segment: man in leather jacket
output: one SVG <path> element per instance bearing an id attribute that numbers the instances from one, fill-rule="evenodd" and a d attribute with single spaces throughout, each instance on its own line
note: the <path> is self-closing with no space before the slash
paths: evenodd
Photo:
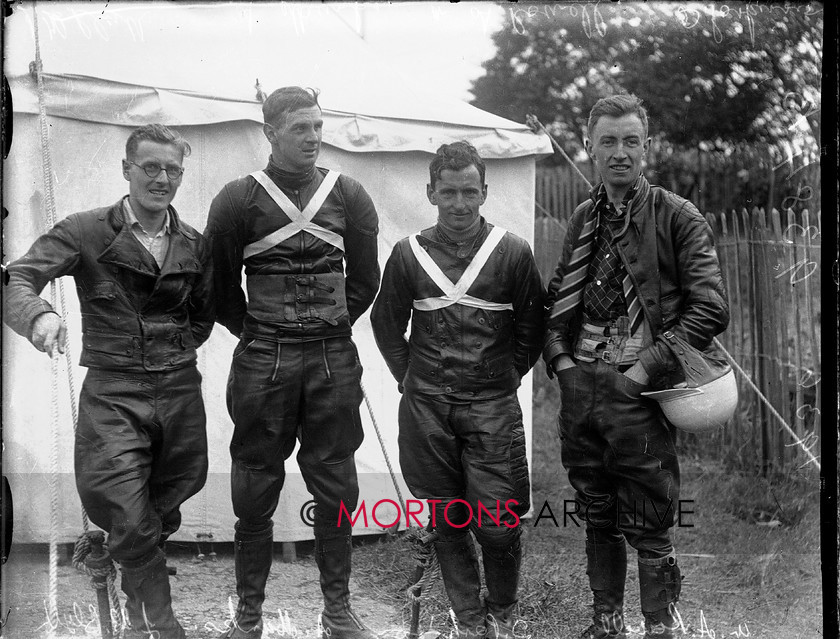
<path id="1" fill-rule="evenodd" d="M 185 633 L 172 613 L 169 580 L 161 543 L 181 526 L 180 504 L 203 488 L 207 471 L 207 449 L 201 377 L 196 367 L 196 349 L 208 338 L 214 322 L 210 254 L 203 237 L 179 218 L 171 203 L 182 181 L 184 157 L 191 147 L 176 132 L 156 123 L 135 129 L 127 141 L 122 171 L 130 186 L 129 195 L 111 206 L 69 215 L 36 241 L 25 255 L 8 266 L 9 281 L 6 290 L 5 323 L 51 357 L 64 350 L 66 329 L 62 320 L 39 294 L 50 280 L 70 274 L 75 278 L 82 314 L 83 345 L 80 364 L 89 368 L 80 394 L 78 426 L 75 439 L 75 477 L 81 501 L 91 521 L 108 532 L 109 555 L 120 564 L 130 626 L 125 637 L 183 638 Z"/>
<path id="2" fill-rule="evenodd" d="M 437 501 L 432 514 L 437 536 L 435 546 L 446 590 L 457 618 L 458 637 L 513 637 L 513 617 L 521 556 L 519 517 L 529 510 L 530 490 L 522 416 L 515 389 L 540 355 L 543 337 L 543 287 L 533 255 L 526 241 L 487 222 L 478 212 L 487 195 L 484 161 L 466 141 L 441 146 L 431 164 L 427 197 L 438 209 L 438 224 L 397 243 L 386 265 L 382 287 L 370 315 L 377 343 L 403 394 L 399 409 L 400 466 L 414 496 Z M 467 524 L 481 545 L 488 597 L 481 603 L 479 573 Z M 410 340 L 403 337 L 410 320 Z"/>
<path id="3" fill-rule="evenodd" d="M 238 606 L 235 619 L 222 636 L 253 639 L 262 636 L 262 606 L 272 559 L 274 514 L 285 478 L 284 463 L 300 440 L 298 463 L 308 489 L 316 501 L 314 517 L 315 551 L 325 605 L 321 618 L 324 636 L 334 639 L 360 639 L 373 637 L 350 608 L 351 527 L 347 518 L 339 519 L 341 504 L 351 513 L 356 507 L 359 492 L 354 455 L 364 438 L 360 415 L 362 369 L 350 328 L 373 301 L 380 281 L 377 254 L 378 217 L 373 202 L 362 186 L 350 177 L 316 166 L 324 123 L 315 92 L 290 86 L 273 92 L 263 104 L 264 132 L 272 148 L 267 167 L 227 184 L 212 202 L 205 234 L 213 245 L 218 321 L 241 340 L 234 352 L 227 392 L 228 409 L 235 426 L 230 446 L 232 499 L 235 516 L 235 563 Z M 247 300 L 240 284 L 243 265 L 246 274 Z"/>
<path id="4" fill-rule="evenodd" d="M 577 506 L 586 523 L 587 572 L 594 599 L 593 623 L 581 635 L 587 639 L 625 636 L 623 605 L 627 561 L 625 541 L 637 550 L 642 613 L 645 620 L 646 638 L 671 638 L 678 623 L 675 609 L 682 581 L 670 535 L 679 498 L 679 466 L 674 444 L 674 431 L 655 402 L 640 393 L 672 386 L 680 371 L 661 334 L 668 329 L 699 349 L 712 351 L 712 338 L 726 328 L 729 320 L 728 304 L 711 231 L 704 218 L 690 202 L 658 186 L 651 186 L 640 172 L 649 144 L 647 114 L 636 96 L 618 95 L 599 100 L 590 113 L 586 146 L 602 177 L 587 201 L 578 206 L 570 220 L 561 258 L 548 288 L 545 358 L 550 373 L 558 377 L 562 401 L 559 424 L 563 462 L 576 493 Z"/>

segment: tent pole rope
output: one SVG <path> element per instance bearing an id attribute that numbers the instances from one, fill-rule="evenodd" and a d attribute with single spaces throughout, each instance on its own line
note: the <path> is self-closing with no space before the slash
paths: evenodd
<path id="1" fill-rule="evenodd" d="M 712 339 L 723 352 L 726 358 L 733 367 L 741 376 L 755 393 L 763 400 L 772 416 L 781 424 L 794 440 L 795 443 L 801 448 L 818 470 L 821 470 L 821 464 L 806 445 L 805 443 L 786 422 L 785 420 L 765 397 L 754 383 L 746 372 L 742 369 L 731 355 L 726 350 L 717 338 Z"/>
<path id="2" fill-rule="evenodd" d="M 526 125 L 534 132 L 541 132 L 547 135 L 553 146 L 577 173 L 580 178 L 585 182 L 590 190 L 591 190 L 593 186 L 590 182 L 566 153 L 564 150 L 549 133 L 543 124 L 534 115 L 528 114 L 526 117 Z"/>
<path id="3" fill-rule="evenodd" d="M 48 621 L 50 634 L 54 633 L 58 626 L 57 598 L 58 536 L 58 467 L 59 449 L 58 445 L 60 412 L 58 399 L 59 353 L 54 348 L 51 359 L 51 436 L 49 485 L 50 495 L 49 573 L 48 600 Z M 35 46 L 35 56 L 34 69 L 38 86 L 40 134 L 43 159 L 44 185 L 48 228 L 55 224 L 55 207 L 53 187 L 51 176 L 52 170 L 47 145 L 48 133 L 42 73 L 42 63 L 40 53 L 37 11 L 33 2 Z M 50 284 L 50 295 L 53 308 L 57 305 L 56 284 L 54 279 Z"/>
<path id="4" fill-rule="evenodd" d="M 400 504 L 404 506 L 405 502 L 398 484 L 389 456 L 385 447 L 384 440 L 382 436 L 367 393 L 366 393 L 363 382 L 360 379 L 360 385 L 366 405 L 372 421 L 382 452 L 399 500 Z"/>
<path id="5" fill-rule="evenodd" d="M 58 380 L 59 372 L 59 356 L 56 348 L 51 359 L 52 370 L 51 381 L 51 435 L 49 484 L 50 502 L 49 566 L 48 607 L 47 606 L 49 631 L 52 635 L 58 627 L 57 594 L 58 570 L 58 533 L 59 523 L 58 518 L 59 498 L 58 494 L 59 424 Z M 54 281 L 51 285 L 51 298 L 55 301 L 55 286 Z"/>
<path id="6" fill-rule="evenodd" d="M 819 471 L 821 466 L 818 460 L 811 452 L 804 442 L 786 422 L 748 375 L 738 364 L 735 359 L 716 337 L 712 339 L 720 349 L 729 362 L 746 382 L 751 389 L 766 406 L 773 417 L 780 423 L 793 439 L 795 444 L 799 446 L 809 459 L 809 463 L 814 463 Z M 590 190 L 593 186 L 535 116 L 528 114 L 526 118 L 526 123 L 532 131 L 536 132 L 540 131 L 547 134 L 553 145 L 561 154 L 588 186 Z"/>
<path id="7" fill-rule="evenodd" d="M 51 502 L 49 564 L 49 604 L 48 608 L 50 629 L 54 631 L 58 626 L 57 598 L 58 582 L 57 566 L 58 562 L 58 466 L 59 452 L 58 441 L 60 433 L 59 426 L 60 417 L 58 397 L 59 354 L 55 350 L 52 359 L 52 440 L 50 484 Z M 40 131 L 47 225 L 51 229 L 57 220 L 52 167 L 46 109 L 37 9 L 37 3 L 33 1 L 33 18 L 35 53 L 35 60 L 29 71 L 34 72 L 37 85 Z M 64 343 L 73 428 L 75 433 L 78 422 L 78 411 L 73 371 L 69 334 Z M 50 283 L 52 309 L 57 309 L 65 325 L 67 321 L 67 308 L 62 279 Z M 119 618 L 118 632 L 122 625 L 122 611 L 113 576 L 111 573 L 107 581 L 108 595 L 112 609 Z M 89 521 L 86 511 L 82 506 L 81 511 L 84 532 L 77 545 L 89 535 Z M 73 562 L 78 569 L 79 563 Z"/>

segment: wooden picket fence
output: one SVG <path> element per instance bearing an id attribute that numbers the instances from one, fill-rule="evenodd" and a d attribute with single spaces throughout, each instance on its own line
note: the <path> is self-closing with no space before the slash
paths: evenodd
<path id="1" fill-rule="evenodd" d="M 820 271 L 821 225 L 820 213 L 772 210 L 769 214 L 759 208 L 706 216 L 714 232 L 717 250 L 728 291 L 731 315 L 730 326 L 719 338 L 724 347 L 758 388 L 766 402 L 739 376 L 739 408 L 731 424 L 719 432 L 697 436 L 687 436 L 685 444 L 691 449 L 734 461 L 741 467 L 760 469 L 763 474 L 786 472 L 811 459 L 801 448 L 806 447 L 818 458 L 820 449 L 821 363 Z"/>
<path id="2" fill-rule="evenodd" d="M 724 460 L 737 466 L 766 474 L 786 472 L 810 462 L 803 446 L 819 457 L 821 383 L 820 270 L 821 226 L 820 213 L 772 210 L 769 214 L 759 209 L 705 215 L 713 231 L 730 302 L 731 318 L 728 330 L 718 340 L 759 390 L 763 398 L 738 373 L 740 402 L 735 417 L 723 430 L 700 435 L 680 434 L 679 443 L 682 453 Z M 546 284 L 557 264 L 569 215 L 576 205 L 587 196 L 586 185 L 568 168 L 552 167 L 551 171 L 538 172 L 535 241 L 535 256 Z"/>

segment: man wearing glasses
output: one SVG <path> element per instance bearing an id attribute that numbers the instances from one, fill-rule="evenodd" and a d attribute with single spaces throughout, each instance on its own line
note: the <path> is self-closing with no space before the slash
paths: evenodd
<path id="1" fill-rule="evenodd" d="M 211 204 L 206 235 L 212 241 L 218 321 L 241 340 L 234 351 L 227 392 L 228 409 L 234 424 L 230 447 L 232 504 L 237 519 L 235 530 L 236 617 L 222 637 L 236 639 L 257 639 L 263 634 L 262 607 L 272 559 L 274 514 L 285 479 L 284 463 L 300 440 L 297 460 L 308 489 L 316 501 L 314 516 L 315 551 L 324 603 L 321 621 L 325 639 L 373 639 L 373 635 L 350 609 L 351 527 L 348 518 L 339 519 L 340 508 L 355 511 L 359 492 L 354 454 L 364 439 L 360 415 L 362 368 L 351 336 L 352 326 L 373 302 L 380 281 L 377 254 L 378 217 L 371 198 L 357 180 L 316 165 L 321 145 L 323 119 L 316 92 L 298 87 L 286 87 L 273 92 L 263 104 L 264 133 L 272 148 L 267 167 L 225 185 Z M 242 289 L 243 266 L 248 296 Z"/>
<path id="2" fill-rule="evenodd" d="M 207 446 L 200 374 L 196 367 L 196 349 L 210 336 L 214 318 L 210 253 L 203 237 L 179 218 L 171 203 L 183 179 L 183 158 L 191 152 L 188 143 L 174 131 L 157 123 L 136 128 L 128 138 L 122 172 L 129 185 L 129 194 L 113 205 L 67 216 L 37 240 L 25 255 L 9 265 L 4 320 L 10 327 L 52 357 L 64 351 L 66 328 L 63 321 L 39 294 L 52 279 L 71 274 L 75 279 L 82 315 L 82 351 L 80 364 L 89 368 L 80 395 L 78 426 L 75 441 L 75 477 L 81 501 L 91 520 L 107 532 L 110 555 L 120 564 L 129 622 L 126 638 L 182 639 L 186 634 L 173 614 L 163 541 L 180 527 L 180 505 L 204 486 L 207 470 Z"/>

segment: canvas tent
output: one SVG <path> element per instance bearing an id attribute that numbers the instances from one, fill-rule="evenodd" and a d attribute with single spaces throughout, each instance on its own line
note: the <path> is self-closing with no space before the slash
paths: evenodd
<path id="1" fill-rule="evenodd" d="M 119 169 L 126 138 L 132 127 L 155 120 L 178 128 L 194 148 L 174 205 L 189 224 L 203 230 L 209 203 L 224 183 L 264 166 L 270 150 L 261 130 L 261 113 L 253 85 L 257 77 L 266 91 L 292 83 L 320 87 L 325 122 L 324 143 L 319 163 L 356 177 L 371 194 L 380 215 L 380 259 L 383 264 L 398 239 L 434 223 L 436 212 L 424 197 L 429 156 L 441 143 L 468 138 L 488 160 L 489 199 L 482 211 L 489 220 L 532 241 L 535 158 L 551 150 L 547 138 L 533 135 L 525 127 L 415 86 L 374 58 L 359 37 L 323 5 L 308 24 L 295 7 L 284 4 L 143 5 L 112 3 L 101 5 L 64 3 L 36 5 L 49 137 L 48 148 L 58 219 L 74 212 L 113 203 L 128 190 Z M 51 451 L 55 443 L 59 473 L 58 526 L 61 541 L 73 541 L 81 531 L 80 507 L 73 479 L 73 445 L 70 392 L 78 392 L 85 371 L 76 365 L 80 348 L 78 306 L 71 279 L 65 281 L 75 389 L 70 390 L 64 363 L 58 385 L 58 437 L 53 436 L 51 361 L 3 326 L 3 472 L 10 480 L 15 499 L 15 543 L 44 542 L 49 539 L 50 505 L 48 485 Z M 6 22 L 6 69 L 13 97 L 13 140 L 3 174 L 3 205 L 10 213 L 4 224 L 4 260 L 16 259 L 45 228 L 44 156 L 41 147 L 37 86 L 28 68 L 35 54 L 33 6 L 23 2 Z M 179 539 L 231 540 L 234 520 L 229 497 L 227 445 L 232 427 L 224 404 L 225 385 L 235 338 L 219 325 L 200 353 L 210 449 L 210 472 L 206 488 L 186 504 Z M 378 354 L 366 314 L 353 329 L 365 370 L 363 381 L 390 463 L 399 474 L 396 438 L 397 387 Z M 369 411 L 362 405 L 366 439 L 357 456 L 363 501 L 398 500 Z M 311 538 L 309 496 L 291 457 L 286 488 L 275 518 L 277 542 Z M 530 377 L 519 392 L 527 424 L 530 429 Z M 377 510 L 381 523 L 391 523 L 397 511 L 389 506 Z M 367 529 L 357 526 L 356 533 L 380 532 L 373 520 Z M 398 476 L 403 500 L 412 497 Z"/>

